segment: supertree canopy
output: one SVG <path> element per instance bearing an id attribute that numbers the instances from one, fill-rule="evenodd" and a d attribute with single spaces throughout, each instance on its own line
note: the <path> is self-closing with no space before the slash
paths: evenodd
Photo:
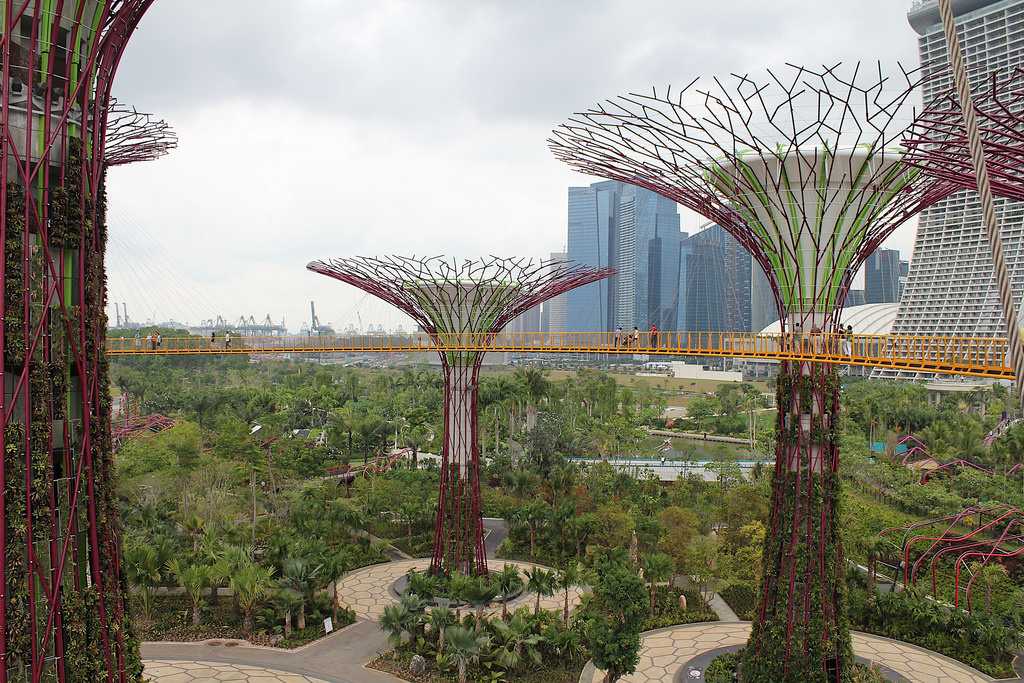
<path id="1" fill-rule="evenodd" d="M 903 69 L 893 78 L 876 69 L 837 65 L 816 70 L 795 66 L 768 72 L 763 79 L 741 74 L 702 85 L 696 80 L 682 89 L 621 96 L 576 115 L 554 132 L 550 145 L 555 155 L 579 171 L 648 188 L 718 223 L 746 247 L 764 270 L 774 290 L 783 328 L 789 342 L 819 352 L 836 341 L 841 308 L 853 276 L 866 257 L 898 226 L 925 207 L 953 193 L 955 185 L 906 165 L 899 141 L 915 116 L 908 99 L 920 79 Z M 853 661 L 845 611 L 843 550 L 837 529 L 839 380 L 834 368 L 806 361 L 781 362 L 777 386 L 779 411 L 771 514 L 764 549 L 762 595 L 741 669 L 743 681 L 839 681 L 848 679 Z"/>
<path id="2" fill-rule="evenodd" d="M 1008 72 L 993 72 L 973 98 L 975 114 L 978 123 L 992 190 L 995 195 L 1024 202 L 1024 69 L 1017 68 Z M 963 189 L 977 189 L 977 178 L 972 162 L 962 108 L 955 92 L 933 100 L 905 134 L 903 144 L 907 149 L 906 162 L 928 173 L 954 183 Z"/>
<path id="3" fill-rule="evenodd" d="M 491 257 L 478 260 L 457 260 L 440 257 L 414 258 L 392 256 L 379 258 L 345 258 L 311 262 L 308 268 L 366 291 L 405 312 L 435 341 L 444 372 L 444 436 L 439 495 L 431 570 L 437 572 L 487 573 L 480 502 L 477 398 L 479 373 L 485 352 L 476 349 L 483 347 L 517 315 L 559 294 L 610 276 L 612 269 L 587 267 L 559 261 Z"/>
<path id="4" fill-rule="evenodd" d="M 0 48 L 4 83 L 0 105 L 0 242 L 3 246 L 0 345 L 4 393 L 0 409 L 0 431 L 5 445 L 0 463 L 0 547 L 0 681 L 123 682 L 141 680 L 142 666 L 130 619 L 112 471 L 109 386 L 103 342 L 106 330 L 104 253 L 106 236 L 105 147 L 112 81 L 128 41 L 152 0 L 0 0 Z"/>
<path id="5" fill-rule="evenodd" d="M 107 117 L 104 160 L 107 167 L 154 160 L 161 158 L 177 147 L 177 135 L 166 121 L 156 119 L 150 114 L 138 112 L 135 108 L 124 105 L 112 98 Z"/>

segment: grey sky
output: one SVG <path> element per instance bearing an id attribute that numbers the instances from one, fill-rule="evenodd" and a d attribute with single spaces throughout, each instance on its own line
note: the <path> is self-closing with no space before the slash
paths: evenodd
<path id="1" fill-rule="evenodd" d="M 110 181 L 112 240 L 109 260 L 111 301 L 126 301 L 134 319 L 175 317 L 193 322 L 217 314 L 283 317 L 293 330 L 308 317 L 308 301 L 316 299 L 321 319 L 342 326 L 349 322 L 396 324 L 401 316 L 350 288 L 304 271 L 306 261 L 326 256 L 389 253 L 470 256 L 488 253 L 542 256 L 565 246 L 566 186 L 595 180 L 572 173 L 552 158 L 544 143 L 549 131 L 572 112 L 622 92 L 793 62 L 813 65 L 859 59 L 916 65 L 916 37 L 905 19 L 909 3 L 897 0 L 716 0 L 577 0 L 517 1 L 159 0 L 144 20 L 123 61 L 114 92 L 120 100 L 169 119 L 180 136 L 180 148 L 165 160 L 112 171 Z M 914 235 L 908 225 L 889 241 L 909 255 Z M 699 222 L 690 214 L 683 229 L 693 230 Z"/>

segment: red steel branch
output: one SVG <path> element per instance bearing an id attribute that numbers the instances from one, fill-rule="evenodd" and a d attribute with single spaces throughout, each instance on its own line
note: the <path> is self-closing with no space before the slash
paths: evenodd
<path id="1" fill-rule="evenodd" d="M 120 104 L 116 99 L 112 99 L 107 115 L 105 143 L 105 165 L 109 167 L 159 159 L 177 147 L 177 135 L 166 121 L 156 119 L 150 114 L 138 112 L 135 108 Z"/>
<path id="2" fill-rule="evenodd" d="M 1024 555 L 1024 514 L 1020 509 L 1006 505 L 968 507 L 959 513 L 920 521 L 907 526 L 883 530 L 882 535 L 902 531 L 902 552 L 905 584 L 912 585 L 917 582 L 919 570 L 926 561 L 929 566 L 933 596 L 937 597 L 937 573 L 940 562 L 947 556 L 952 557 L 954 573 L 953 602 L 955 607 L 960 607 L 961 577 L 964 568 L 972 574 L 965 588 L 967 610 L 971 611 L 973 586 L 978 575 L 975 570 L 992 562 L 1001 562 Z M 917 529 L 940 529 L 937 533 L 913 534 Z M 926 544 L 923 550 L 915 548 L 919 544 Z M 964 530 L 970 524 L 970 530 Z"/>
<path id="3" fill-rule="evenodd" d="M 445 378 L 444 437 L 434 546 L 431 567 L 434 572 L 486 573 L 487 569 L 479 491 L 478 382 L 483 353 L 444 350 L 448 340 L 455 342 L 469 338 L 475 343 L 485 345 L 519 314 L 569 290 L 609 277 L 614 271 L 608 268 L 594 268 L 557 260 L 489 257 L 477 260 L 458 260 L 441 257 L 421 258 L 392 256 L 376 258 L 345 258 L 310 262 L 308 269 L 356 287 L 386 301 L 410 316 L 437 344 Z"/>
<path id="4" fill-rule="evenodd" d="M 1020 201 L 1024 199 L 1024 70 L 1017 68 L 1011 71 L 993 72 L 987 80 L 985 88 L 973 98 L 975 115 L 979 125 L 992 191 L 998 196 Z M 956 94 L 951 93 L 932 102 L 905 135 L 903 145 L 908 149 L 907 162 L 935 177 L 954 183 L 961 189 L 977 189 L 976 175 L 973 167 L 961 108 Z"/>

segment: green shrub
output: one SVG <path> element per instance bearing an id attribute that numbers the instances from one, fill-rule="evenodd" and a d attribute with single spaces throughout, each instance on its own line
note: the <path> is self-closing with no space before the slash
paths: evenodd
<path id="1" fill-rule="evenodd" d="M 741 620 L 752 621 L 756 612 L 758 601 L 757 591 L 754 585 L 747 583 L 735 583 L 718 592 L 722 598 L 737 615 Z"/>

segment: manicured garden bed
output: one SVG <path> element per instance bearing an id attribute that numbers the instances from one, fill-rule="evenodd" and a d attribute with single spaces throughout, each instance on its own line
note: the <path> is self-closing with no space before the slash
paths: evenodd
<path id="1" fill-rule="evenodd" d="M 191 642 L 215 639 L 246 640 L 252 644 L 290 649 L 300 647 L 325 636 L 323 620 L 331 615 L 329 599 L 323 596 L 307 609 L 305 630 L 293 629 L 288 637 L 284 637 L 282 621 L 272 609 L 260 610 L 256 616 L 254 633 L 247 637 L 244 631 L 242 618 L 231 597 L 221 597 L 214 601 L 207 601 L 200 610 L 201 622 L 198 626 L 192 624 L 190 600 L 183 596 L 158 596 L 153 599 L 152 619 L 146 619 L 141 608 L 133 604 L 134 626 L 141 641 Z M 355 614 L 341 607 L 333 624 L 334 631 L 355 622 Z"/>

